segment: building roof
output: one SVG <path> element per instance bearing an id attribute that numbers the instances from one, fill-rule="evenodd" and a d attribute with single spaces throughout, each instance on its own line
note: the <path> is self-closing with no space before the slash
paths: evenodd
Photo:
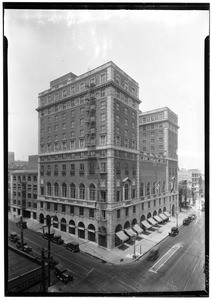
<path id="1" fill-rule="evenodd" d="M 139 116 L 147 115 L 150 114 L 164 111 L 168 111 L 167 110 L 171 112 L 177 117 L 177 114 L 173 112 L 170 108 L 166 107 L 161 107 L 163 108 L 159 108 L 143 112 L 144 111 L 141 112 Z"/>

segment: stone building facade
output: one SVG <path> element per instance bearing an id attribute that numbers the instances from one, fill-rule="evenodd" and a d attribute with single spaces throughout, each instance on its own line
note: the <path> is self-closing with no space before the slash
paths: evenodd
<path id="1" fill-rule="evenodd" d="M 95 242 L 100 246 L 111 249 L 118 245 L 117 232 L 130 227 L 151 215 L 159 213 L 166 210 L 175 213 L 171 205 L 173 200 L 166 184 L 168 159 L 164 157 L 153 157 L 149 154 L 140 152 L 139 141 L 139 93 L 139 84 L 111 61 L 80 76 L 70 73 L 51 82 L 49 89 L 39 94 L 38 118 L 39 126 L 38 185 L 38 200 L 37 219 L 43 224 L 47 215 L 51 216 L 53 220 L 53 227 L 70 233 L 70 235 Z M 146 193 L 147 186 L 152 192 Z M 156 190 L 152 191 L 154 181 Z M 141 181 L 144 186 L 142 192 Z"/>

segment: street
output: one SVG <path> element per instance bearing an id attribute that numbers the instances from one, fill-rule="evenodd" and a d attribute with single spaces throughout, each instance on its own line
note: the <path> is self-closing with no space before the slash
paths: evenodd
<path id="1" fill-rule="evenodd" d="M 77 253 L 73 253 L 61 246 L 51 243 L 51 248 L 54 259 L 65 265 L 71 272 L 74 277 L 74 281 L 70 282 L 66 285 L 58 281 L 56 277 L 52 274 L 51 281 L 58 289 L 66 293 L 82 294 L 84 293 L 117 294 L 156 292 L 180 292 L 201 291 L 205 291 L 205 274 L 203 271 L 205 248 L 204 212 L 198 211 L 197 219 L 192 221 L 188 226 L 181 226 L 179 234 L 175 237 L 168 237 L 159 244 L 160 250 L 159 257 L 154 261 L 147 261 L 147 254 L 137 261 L 123 265 L 113 265 L 102 261 L 82 252 Z M 33 249 L 33 254 L 40 257 L 40 251 L 41 247 L 47 248 L 47 240 L 43 239 L 41 235 L 28 229 L 24 230 L 24 239 Z M 9 222 L 9 231 L 13 230 L 20 234 L 20 230 L 13 222 Z"/>

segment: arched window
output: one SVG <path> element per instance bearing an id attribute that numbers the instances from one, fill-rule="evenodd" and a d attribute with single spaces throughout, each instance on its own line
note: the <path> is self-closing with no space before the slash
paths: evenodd
<path id="1" fill-rule="evenodd" d="M 54 196 L 59 196 L 59 186 L 57 182 L 54 184 Z"/>
<path id="2" fill-rule="evenodd" d="M 147 196 L 150 195 L 150 183 L 148 181 L 147 185 L 146 194 Z"/>
<path id="3" fill-rule="evenodd" d="M 81 199 L 85 199 L 85 186 L 82 182 L 79 186 L 79 198 Z"/>
<path id="4" fill-rule="evenodd" d="M 96 190 L 95 189 L 95 185 L 94 184 L 90 184 L 89 189 L 89 199 L 91 200 L 95 200 Z"/>
<path id="5" fill-rule="evenodd" d="M 144 186 L 143 182 L 141 182 L 140 189 L 140 197 L 143 197 L 144 195 Z"/>
<path id="6" fill-rule="evenodd" d="M 127 184 L 125 184 L 125 190 L 124 188 L 125 196 L 125 200 L 128 200 L 129 196 L 129 185 Z"/>
<path id="7" fill-rule="evenodd" d="M 31 181 L 31 176 L 28 176 L 28 181 Z M 18 177 L 18 179 L 19 179 L 19 178 Z"/>
<path id="8" fill-rule="evenodd" d="M 70 190 L 71 196 L 70 194 L 71 198 L 76 198 L 76 187 L 74 183 L 71 183 L 70 186 Z"/>
<path id="9" fill-rule="evenodd" d="M 51 196 L 52 191 L 51 188 L 51 184 L 49 181 L 47 184 L 47 195 L 50 196 Z"/>
<path id="10" fill-rule="evenodd" d="M 154 180 L 152 190 L 152 194 L 155 195 L 156 193 L 156 184 Z"/>
<path id="11" fill-rule="evenodd" d="M 62 186 L 62 197 L 67 197 L 67 187 L 66 183 L 63 183 Z"/>

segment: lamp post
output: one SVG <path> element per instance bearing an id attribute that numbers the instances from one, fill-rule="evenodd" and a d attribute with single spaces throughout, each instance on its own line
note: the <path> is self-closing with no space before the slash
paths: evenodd
<path id="1" fill-rule="evenodd" d="M 51 223 L 51 219 L 55 216 L 51 216 L 47 215 L 46 220 L 46 224 L 48 228 L 48 278 L 47 285 L 49 288 L 50 284 L 50 261 L 51 245 L 51 239 L 50 228 L 52 224 Z"/>
<path id="2" fill-rule="evenodd" d="M 133 238 L 134 242 L 134 252 L 133 257 L 135 260 L 136 256 L 136 236 Z"/>

